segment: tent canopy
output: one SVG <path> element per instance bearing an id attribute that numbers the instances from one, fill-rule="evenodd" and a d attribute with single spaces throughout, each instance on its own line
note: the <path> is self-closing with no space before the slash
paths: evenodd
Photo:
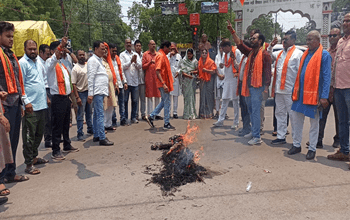
<path id="1" fill-rule="evenodd" d="M 16 55 L 16 56 L 20 57 L 24 55 L 24 42 L 29 39 L 30 39 L 34 40 L 37 44 L 39 49 L 40 44 L 45 44 L 50 45 L 51 42 L 56 41 L 56 37 L 52 30 L 51 29 L 47 21 L 32 21 L 29 20 L 25 21 L 8 21 L 9 23 L 13 23 L 15 27 L 13 48 L 12 49 Z"/>

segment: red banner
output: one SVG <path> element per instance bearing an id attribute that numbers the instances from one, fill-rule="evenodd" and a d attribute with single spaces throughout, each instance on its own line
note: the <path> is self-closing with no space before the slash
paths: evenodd
<path id="1" fill-rule="evenodd" d="M 219 13 L 228 13 L 228 2 L 219 2 Z"/>
<path id="2" fill-rule="evenodd" d="M 186 4 L 184 3 L 179 3 L 178 5 L 179 11 L 179 15 L 187 15 L 188 13 L 188 9 L 187 11 Z"/>
<path id="3" fill-rule="evenodd" d="M 194 14 L 190 14 L 190 25 L 195 26 L 199 26 L 200 24 L 200 14 L 198 13 L 192 13 Z"/>

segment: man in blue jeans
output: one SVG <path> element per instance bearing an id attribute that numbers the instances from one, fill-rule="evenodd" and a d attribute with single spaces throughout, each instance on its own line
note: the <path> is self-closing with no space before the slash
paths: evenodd
<path id="1" fill-rule="evenodd" d="M 334 95 L 335 104 L 337 107 L 337 112 L 339 120 L 339 127 L 340 149 L 334 154 L 326 156 L 328 159 L 333 160 L 345 161 L 349 161 L 349 130 L 350 108 L 350 66 L 349 62 L 350 58 L 350 13 L 347 13 L 344 17 L 343 24 L 343 28 L 344 36 L 338 41 L 337 46 L 337 51 L 335 56 L 334 71 L 335 78 L 334 87 L 335 88 Z"/>
<path id="2" fill-rule="evenodd" d="M 108 139 L 105 135 L 104 118 L 104 114 L 103 101 L 104 97 L 109 95 L 109 91 L 108 87 L 109 83 L 108 75 L 105 68 L 102 63 L 102 58 L 106 51 L 106 47 L 102 41 L 95 41 L 93 44 L 94 49 L 94 53 L 92 57 L 88 60 L 87 64 L 88 86 L 88 103 L 90 104 L 94 101 L 93 124 L 93 130 L 94 136 L 93 141 L 105 146 L 114 145 L 114 143 L 108 140 Z"/>
<path id="3" fill-rule="evenodd" d="M 87 67 L 86 63 L 85 50 L 77 50 L 78 63 L 72 68 L 71 78 L 74 94 L 76 98 L 78 107 L 77 122 L 77 139 L 80 141 L 85 141 L 84 136 L 83 128 L 84 116 L 84 112 L 85 114 L 86 121 L 87 127 L 87 134 L 93 134 L 92 121 L 91 116 L 92 118 L 92 109 L 91 104 L 87 103 L 88 91 Z"/>
<path id="4" fill-rule="evenodd" d="M 268 93 L 268 89 L 271 82 L 271 56 L 261 47 L 264 45 L 265 39 L 264 35 L 258 32 L 252 35 L 250 39 L 251 48 L 246 46 L 240 38 L 236 34 L 230 22 L 229 22 L 227 27 L 229 30 L 237 47 L 248 59 L 243 76 L 242 86 L 242 90 L 241 95 L 245 96 L 251 121 L 252 127 L 251 132 L 243 137 L 247 138 L 251 140 L 247 144 L 254 145 L 262 143 L 260 136 L 260 132 L 261 120 L 260 111 L 263 93 Z"/>
<path id="5" fill-rule="evenodd" d="M 159 114 L 164 107 L 164 130 L 172 129 L 176 129 L 170 123 L 170 92 L 173 91 L 173 78 L 170 65 L 169 60 L 166 55 L 169 53 L 171 44 L 169 41 L 166 40 L 162 42 L 155 61 L 157 78 L 158 78 L 157 82 L 157 86 L 160 91 L 161 95 L 161 101 L 158 105 L 150 115 L 145 117 L 146 120 L 151 127 L 154 127 L 153 122 L 155 116 Z"/>

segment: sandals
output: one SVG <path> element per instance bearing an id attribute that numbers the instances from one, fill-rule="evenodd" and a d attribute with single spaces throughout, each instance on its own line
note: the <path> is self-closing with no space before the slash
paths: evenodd
<path id="1" fill-rule="evenodd" d="M 105 127 L 105 130 L 109 130 L 113 131 L 117 129 L 111 126 L 109 127 Z"/>
<path id="2" fill-rule="evenodd" d="M 10 193 L 9 189 L 4 186 L 5 188 L 1 190 L 0 191 L 0 196 L 6 196 L 10 194 Z M 4 192 L 3 194 L 4 191 L 9 191 L 5 193 Z M 2 183 L 1 185 L 3 185 Z"/>
<path id="3" fill-rule="evenodd" d="M 45 159 L 41 158 L 36 158 L 36 162 L 34 163 L 33 164 L 33 165 L 42 164 L 48 163 L 49 161 Z"/>
<path id="4" fill-rule="evenodd" d="M 16 179 L 13 177 L 10 179 L 5 178 L 4 181 L 6 183 L 21 182 L 29 180 L 29 179 L 28 177 L 23 175 L 19 175 L 20 178 L 18 179 Z"/>
<path id="5" fill-rule="evenodd" d="M 41 173 L 39 169 L 38 169 L 33 166 L 29 167 L 31 168 L 27 168 L 24 170 L 26 171 L 24 172 L 32 175 L 36 175 Z"/>

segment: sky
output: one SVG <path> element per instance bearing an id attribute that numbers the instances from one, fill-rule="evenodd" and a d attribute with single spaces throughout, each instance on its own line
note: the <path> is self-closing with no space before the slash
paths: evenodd
<path id="1" fill-rule="evenodd" d="M 301 15 L 297 13 L 295 14 L 290 13 L 292 12 L 283 12 L 279 11 L 277 17 L 277 22 L 281 25 L 283 25 L 283 31 L 287 31 L 294 27 L 299 28 L 304 27 L 308 19 L 306 18 L 301 17 Z M 127 12 L 129 7 L 131 7 L 133 2 L 135 1 L 140 3 L 143 1 L 139 0 L 119 0 L 120 3 L 122 7 L 122 12 L 124 16 L 127 16 Z M 129 24 L 129 21 L 127 17 L 122 17 L 123 21 Z"/>

